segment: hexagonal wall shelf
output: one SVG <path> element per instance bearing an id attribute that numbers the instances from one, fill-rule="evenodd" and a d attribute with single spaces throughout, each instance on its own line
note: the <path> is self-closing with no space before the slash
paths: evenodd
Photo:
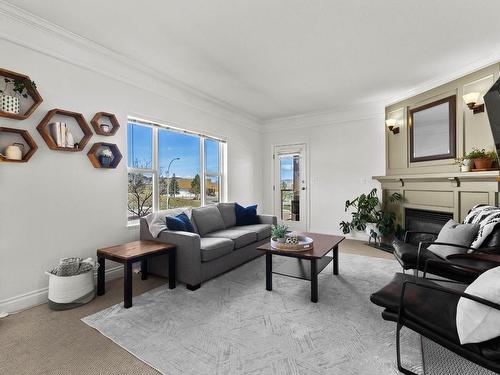
<path id="1" fill-rule="evenodd" d="M 28 118 L 43 101 L 43 99 L 40 95 L 36 88 L 32 83 L 31 77 L 18 73 L 4 69 L 0 69 L 0 76 L 3 84 L 3 78 L 7 78 L 13 80 L 18 80 L 25 84 L 28 94 L 31 98 L 33 102 L 27 110 L 23 113 L 18 114 L 7 112 L 0 110 L 0 117 L 4 117 L 13 119 L 22 120 Z"/>
<path id="2" fill-rule="evenodd" d="M 52 150 L 74 152 L 82 151 L 92 136 L 93 134 L 91 129 L 84 118 L 82 114 L 74 112 L 61 109 L 53 109 L 47 113 L 47 114 L 42 120 L 37 127 L 37 129 L 48 146 Z M 75 119 L 84 135 L 82 139 L 78 141 L 76 140 L 74 141 L 78 143 L 78 147 L 73 148 L 69 147 L 62 147 L 58 146 L 56 142 L 50 134 L 49 124 L 51 119 L 56 115 L 59 115 L 71 117 Z"/>
<path id="3" fill-rule="evenodd" d="M 90 122 L 96 134 L 106 136 L 111 136 L 115 134 L 120 127 L 120 125 L 115 115 L 110 113 L 104 112 L 97 112 Z M 109 119 L 111 126 L 110 130 L 108 132 L 104 131 L 101 127 L 101 123 L 100 122 L 103 117 Z"/>
<path id="4" fill-rule="evenodd" d="M 101 142 L 97 142 L 92 146 L 87 155 L 92 164 L 95 168 L 108 169 L 112 169 L 116 168 L 122 159 L 122 155 L 118 148 L 116 144 Z M 100 159 L 100 153 L 104 149 L 108 149 L 112 151 L 113 157 L 111 162 L 109 166 L 104 166 Z"/>
<path id="5" fill-rule="evenodd" d="M 28 151 L 24 153 L 21 160 L 9 159 L 4 155 L 0 153 L 0 162 L 11 162 L 20 163 L 27 162 L 32 156 L 36 151 L 38 147 L 37 145 L 31 136 L 26 130 L 16 129 L 12 128 L 0 127 L 0 138 L 2 135 L 2 133 L 12 133 L 17 134 L 24 139 L 25 142 L 29 147 Z"/>

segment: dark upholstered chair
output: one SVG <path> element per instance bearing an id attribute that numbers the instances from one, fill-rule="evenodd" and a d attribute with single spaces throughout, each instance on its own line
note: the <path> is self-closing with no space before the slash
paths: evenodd
<path id="1" fill-rule="evenodd" d="M 500 265 L 500 225 L 498 225 L 485 241 L 481 247 L 477 249 L 469 247 L 446 243 L 436 242 L 437 234 L 425 232 L 406 232 L 404 241 L 396 240 L 393 243 L 395 257 L 404 270 L 415 270 L 424 271 L 426 267 L 429 273 L 447 278 L 453 280 L 469 283 L 476 279 L 481 273 L 487 270 Z M 444 245 L 451 245 L 472 251 L 468 254 L 455 254 L 443 259 L 433 253 L 427 249 L 431 244 Z M 454 267 L 451 263 L 460 265 L 462 267 Z M 443 264 L 442 261 L 450 261 L 450 264 Z M 433 262 L 426 262 L 429 260 Z"/>
<path id="2" fill-rule="evenodd" d="M 397 365 L 401 373 L 415 375 L 410 370 L 403 368 L 401 364 L 400 337 L 400 330 L 404 326 L 420 334 L 476 364 L 500 374 L 500 337 L 482 343 L 461 345 L 458 336 L 456 325 L 456 314 L 458 301 L 462 297 L 473 300 L 481 304 L 500 310 L 500 305 L 491 302 L 475 296 L 463 293 L 467 285 L 450 281 L 437 280 L 422 278 L 407 274 L 397 273 L 389 284 L 377 292 L 371 295 L 370 299 L 375 304 L 384 308 L 382 314 L 383 320 L 397 322 L 396 337 Z M 445 267 L 447 261 L 440 261 Z"/>

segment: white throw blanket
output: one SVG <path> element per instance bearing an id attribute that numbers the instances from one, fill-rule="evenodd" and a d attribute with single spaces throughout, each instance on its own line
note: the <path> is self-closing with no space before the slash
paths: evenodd
<path id="1" fill-rule="evenodd" d="M 165 210 L 160 211 L 149 214 L 144 218 L 148 224 L 149 230 L 151 234 L 154 238 L 157 238 L 161 232 L 168 229 L 166 225 L 166 216 L 176 216 L 184 212 L 191 220 L 191 207 L 182 207 L 180 208 L 176 208 Z"/>
<path id="2" fill-rule="evenodd" d="M 473 223 L 477 223 L 481 226 L 476 237 L 471 246 L 476 249 L 480 247 L 488 236 L 492 233 L 498 223 L 500 223 L 500 209 L 499 207 L 484 205 L 475 205 L 471 210 L 462 223 L 468 224 Z"/>

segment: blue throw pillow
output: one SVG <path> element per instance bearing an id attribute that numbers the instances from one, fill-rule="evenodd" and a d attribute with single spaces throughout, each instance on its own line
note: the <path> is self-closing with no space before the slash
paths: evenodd
<path id="1" fill-rule="evenodd" d="M 257 215 L 257 205 L 248 206 L 246 208 L 235 202 L 236 226 L 248 225 L 259 224 L 259 219 Z"/>
<path id="2" fill-rule="evenodd" d="M 178 231 L 187 231 L 184 221 L 177 217 L 170 216 L 166 216 L 166 223 L 167 227 L 169 230 Z"/>
<path id="3" fill-rule="evenodd" d="M 184 224 L 186 229 L 185 230 L 189 232 L 194 232 L 194 228 L 189 218 L 185 213 L 182 213 L 178 215 L 177 214 L 176 218 L 181 220 Z"/>

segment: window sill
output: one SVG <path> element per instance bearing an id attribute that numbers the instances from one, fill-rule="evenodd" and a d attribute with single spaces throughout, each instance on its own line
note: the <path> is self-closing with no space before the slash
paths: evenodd
<path id="1" fill-rule="evenodd" d="M 128 228 L 126 229 L 138 229 L 140 227 L 140 223 L 138 222 L 134 222 L 136 223 L 127 223 L 126 227 Z"/>

